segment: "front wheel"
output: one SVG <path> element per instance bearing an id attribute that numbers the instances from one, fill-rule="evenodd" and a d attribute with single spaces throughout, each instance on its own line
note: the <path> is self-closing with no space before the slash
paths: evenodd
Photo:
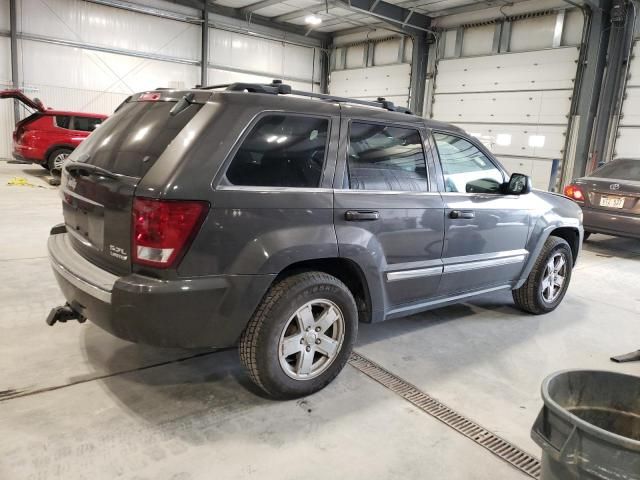
<path id="1" fill-rule="evenodd" d="M 321 272 L 305 272 L 284 279 L 271 287 L 247 326 L 240 340 L 240 357 L 253 382 L 271 397 L 285 399 L 309 395 L 325 387 L 337 376 L 347 362 L 357 335 L 358 319 L 356 304 L 349 289 L 335 277 Z"/>
<path id="2" fill-rule="evenodd" d="M 546 241 L 525 283 L 519 288 L 512 292 L 515 303 L 521 309 L 530 313 L 539 314 L 551 312 L 560 304 L 566 293 L 571 278 L 573 263 L 572 252 L 568 243 L 562 238 L 551 236 Z"/>

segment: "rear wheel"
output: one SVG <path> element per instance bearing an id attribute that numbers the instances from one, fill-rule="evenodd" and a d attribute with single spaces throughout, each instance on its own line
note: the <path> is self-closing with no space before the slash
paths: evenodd
<path id="1" fill-rule="evenodd" d="M 60 172 L 63 164 L 67 158 L 72 152 L 72 150 L 68 148 L 60 148 L 53 151 L 49 156 L 47 162 L 47 167 L 51 173 Z"/>
<path id="2" fill-rule="evenodd" d="M 583 241 L 587 241 L 590 237 L 592 234 L 592 232 L 588 232 L 586 231 L 584 232 Z"/>
<path id="3" fill-rule="evenodd" d="M 516 305 L 523 310 L 535 314 L 541 314 L 551 312 L 560 304 L 566 293 L 571 278 L 573 262 L 572 252 L 568 243 L 562 238 L 551 236 L 546 241 L 525 283 L 519 288 L 512 292 Z"/>
<path id="4" fill-rule="evenodd" d="M 271 397 L 285 399 L 309 395 L 325 387 L 337 376 L 347 362 L 357 335 L 357 309 L 354 299 L 347 287 L 335 277 L 321 272 L 306 272 L 286 278 L 271 287 L 249 323 L 240 340 L 240 357 L 253 382 Z"/>

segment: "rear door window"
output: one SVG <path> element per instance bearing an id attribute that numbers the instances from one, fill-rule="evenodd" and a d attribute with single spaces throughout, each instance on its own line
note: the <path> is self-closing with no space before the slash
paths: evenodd
<path id="1" fill-rule="evenodd" d="M 91 132 L 96 129 L 96 127 L 102 123 L 102 119 L 98 118 L 87 117 L 83 117 L 75 116 L 74 119 L 73 129 L 75 130 Z"/>
<path id="2" fill-rule="evenodd" d="M 56 126 L 60 128 L 68 129 L 70 128 L 71 120 L 72 117 L 70 116 L 57 115 L 55 118 L 56 124 Z"/>
<path id="3" fill-rule="evenodd" d="M 270 114 L 261 118 L 247 136 L 236 153 L 226 173 L 227 180 L 234 185 L 242 186 L 315 188 L 319 186 L 325 160 L 329 126 L 329 120 L 325 118 L 286 114 Z"/>
<path id="4" fill-rule="evenodd" d="M 170 115 L 170 111 L 177 103 L 172 101 L 136 101 L 125 103 L 84 141 L 76 152 L 76 159 L 88 154 L 85 162 L 108 170 L 114 173 L 136 177 L 142 177 L 153 165 L 157 159 L 199 110 L 202 105 L 193 103 L 175 115 Z"/>
<path id="5" fill-rule="evenodd" d="M 350 142 L 348 152 L 347 164 L 349 177 L 349 188 L 353 190 L 376 190 L 418 192 L 428 192 L 428 182 L 426 164 L 422 141 L 419 131 L 414 129 L 387 125 L 363 123 L 353 121 L 350 127 Z"/>

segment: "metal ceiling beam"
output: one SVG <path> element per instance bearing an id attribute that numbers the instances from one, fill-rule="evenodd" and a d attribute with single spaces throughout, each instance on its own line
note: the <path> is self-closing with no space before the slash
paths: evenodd
<path id="1" fill-rule="evenodd" d="M 338 0 L 335 5 L 341 7 L 378 18 L 385 23 L 401 30 L 406 33 L 414 36 L 429 33 L 433 33 L 430 28 L 431 22 L 431 18 L 420 13 L 416 13 L 413 9 L 404 8 L 387 2 L 383 0 Z"/>

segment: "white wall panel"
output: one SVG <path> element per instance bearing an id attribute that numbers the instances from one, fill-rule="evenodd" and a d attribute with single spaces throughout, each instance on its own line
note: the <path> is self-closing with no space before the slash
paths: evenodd
<path id="1" fill-rule="evenodd" d="M 24 40 L 18 42 L 20 57 L 22 61 L 21 71 L 23 83 L 27 85 L 34 84 L 97 91 L 116 92 L 129 94 L 140 91 L 160 87 L 187 88 L 194 86 L 199 80 L 199 67 L 191 65 L 178 64 L 109 53 L 97 52 L 83 49 Z"/>
<path id="2" fill-rule="evenodd" d="M 464 30 L 462 48 L 462 56 L 468 56 L 485 55 L 491 53 L 492 49 L 495 26 L 494 24 L 489 24 L 476 27 L 468 28 Z"/>
<path id="3" fill-rule="evenodd" d="M 552 47 L 553 34 L 555 29 L 556 15 L 545 15 L 545 16 L 520 20 L 512 23 L 511 31 L 510 50 L 513 52 L 518 52 L 536 50 Z"/>
<path id="4" fill-rule="evenodd" d="M 392 65 L 359 69 L 337 71 L 331 72 L 330 85 L 330 90 L 333 95 L 361 98 L 391 97 L 396 96 L 404 99 L 404 102 L 396 102 L 400 105 L 406 106 L 409 91 L 410 75 L 411 66 L 407 64 Z"/>
<path id="5" fill-rule="evenodd" d="M 558 124 L 562 125 L 567 123 L 567 116 L 571 103 L 571 92 L 565 91 L 537 91 L 533 92 L 514 92 L 498 93 L 494 92 L 466 94 L 444 94 L 436 95 L 433 104 L 433 114 L 435 118 L 448 122 L 488 122 L 534 124 Z"/>
<path id="6" fill-rule="evenodd" d="M 622 114 L 620 121 L 620 126 L 640 126 L 640 87 L 628 87 L 626 91 L 626 95 L 623 103 Z M 638 140 L 640 146 L 640 137 Z"/>
<path id="7" fill-rule="evenodd" d="M 9 7 L 9 0 L 0 0 L 0 30 L 9 30 L 10 26 Z"/>
<path id="8" fill-rule="evenodd" d="M 272 77 L 231 71 L 212 68 L 208 68 L 208 73 L 210 84 L 224 84 L 238 82 L 269 83 L 274 79 Z M 317 85 L 314 87 L 311 82 L 299 82 L 287 80 L 287 83 L 292 86 L 293 89 L 308 91 L 317 90 Z"/>
<path id="9" fill-rule="evenodd" d="M 492 91 L 533 90 L 554 89 L 573 89 L 573 85 L 576 74 L 576 63 L 579 53 L 577 48 L 569 47 L 533 52 L 442 60 L 438 64 L 438 71 L 436 79 L 436 86 L 438 93 L 446 93 Z"/>
<path id="10" fill-rule="evenodd" d="M 11 157 L 12 139 L 12 134 L 14 123 L 13 106 L 13 102 L 9 100 L 0 100 L 0 159 L 7 159 Z M 10 49 L 10 39 L 5 37 L 0 37 L 0 90 L 11 87 L 11 72 Z"/>
<path id="11" fill-rule="evenodd" d="M 320 77 L 319 59 L 313 48 L 295 45 L 248 35 L 217 29 L 210 29 L 210 35 L 209 62 L 216 66 L 217 71 L 228 70 L 232 72 L 236 69 L 255 73 L 254 77 L 269 82 L 275 78 L 285 78 L 288 83 L 292 83 L 292 78 L 310 85 L 314 76 L 319 83 Z M 237 73 L 227 77 L 239 81 L 250 81 L 251 74 Z"/>
<path id="12" fill-rule="evenodd" d="M 196 25 L 105 6 L 79 0 L 47 0 L 46 5 L 39 0 L 17 0 L 19 4 L 20 25 L 23 33 L 32 34 L 121 49 L 150 53 L 157 53 L 173 57 L 197 60 L 200 55 L 200 27 Z"/>

